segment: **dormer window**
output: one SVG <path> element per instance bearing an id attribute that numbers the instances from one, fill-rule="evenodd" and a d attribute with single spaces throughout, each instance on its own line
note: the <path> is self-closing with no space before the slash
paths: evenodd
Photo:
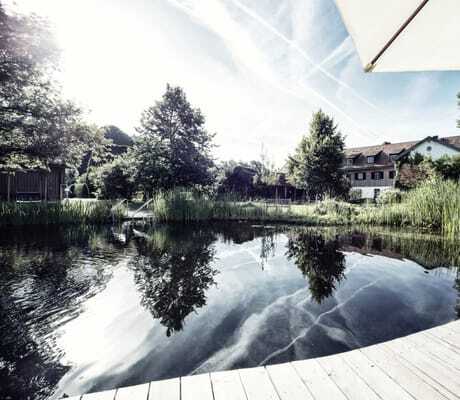
<path id="1" fill-rule="evenodd" d="M 367 163 L 370 164 L 374 164 L 375 162 L 375 157 L 373 156 L 368 156 L 367 159 Z"/>
<path id="2" fill-rule="evenodd" d="M 352 158 L 348 158 L 347 161 L 347 166 L 352 166 L 354 163 L 354 159 Z"/>

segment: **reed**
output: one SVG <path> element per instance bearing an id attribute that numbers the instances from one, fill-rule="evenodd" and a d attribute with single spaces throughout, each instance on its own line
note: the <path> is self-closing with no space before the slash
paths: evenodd
<path id="1" fill-rule="evenodd" d="M 154 222 L 179 222 L 237 220 L 267 222 L 300 223 L 306 225 L 319 225 L 326 226 L 355 224 L 377 226 L 413 227 L 421 230 L 439 232 L 454 238 L 460 236 L 460 183 L 435 178 L 402 195 L 400 201 L 386 202 L 374 205 L 368 204 L 361 206 L 331 199 L 312 204 L 286 205 L 261 202 L 239 201 L 231 197 L 216 199 L 191 191 L 177 189 L 170 191 L 156 193 L 150 206 Z M 0 226 L 36 224 L 100 224 L 122 219 L 123 208 L 118 208 L 113 215 L 111 202 L 103 201 L 66 201 L 59 203 L 0 203 Z"/>
<path id="2" fill-rule="evenodd" d="M 160 192 L 155 195 L 151 205 L 154 220 L 158 222 L 186 222 L 206 220 L 240 220 L 274 222 L 296 222 L 311 225 L 318 224 L 325 225 L 342 224 L 350 222 L 352 215 L 356 214 L 356 207 L 347 203 L 337 201 L 330 199 L 318 204 L 286 205 L 262 202 L 248 201 L 244 202 L 235 200 L 231 198 L 212 199 L 206 196 L 183 190 L 178 189 L 167 192 Z"/>
<path id="3" fill-rule="evenodd" d="M 460 235 L 460 183 L 435 178 L 422 184 L 418 187 L 400 197 L 400 202 L 396 201 L 375 204 L 367 204 L 360 206 L 332 199 L 327 199 L 319 203 L 296 205 L 285 205 L 260 202 L 246 202 L 236 201 L 229 198 L 214 200 L 206 196 L 189 191 L 179 190 L 158 193 L 154 198 L 151 207 L 155 220 L 159 222 L 186 222 L 208 220 L 238 220 L 301 223 L 307 225 L 349 225 L 354 224 L 403 227 L 408 226 L 416 227 L 428 231 L 441 232 L 446 235 L 454 237 Z"/>
<path id="4" fill-rule="evenodd" d="M 103 201 L 64 201 L 53 203 L 0 203 L 0 226 L 31 225 L 72 224 L 98 224 L 107 223 L 120 218 L 120 212 L 115 211 L 114 215 L 111 210 L 112 206 L 111 202 Z"/>
<path id="5" fill-rule="evenodd" d="M 448 180 L 443 180 L 439 178 L 434 178 L 425 182 L 416 188 L 410 191 L 405 194 L 401 203 L 385 205 L 363 207 L 362 211 L 354 221 L 358 223 L 374 225 L 407 226 L 419 227 L 425 230 L 435 231 L 439 231 L 446 235 L 454 237 L 460 235 L 460 183 Z"/>

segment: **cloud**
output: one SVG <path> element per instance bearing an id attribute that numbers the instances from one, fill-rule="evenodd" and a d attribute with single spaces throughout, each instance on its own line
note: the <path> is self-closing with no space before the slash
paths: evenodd
<path id="1" fill-rule="evenodd" d="M 252 159 L 258 157 L 261 141 L 280 166 L 307 130 L 311 113 L 319 108 L 332 115 L 347 138 L 347 145 L 369 144 L 419 137 L 428 130 L 435 130 L 441 135 L 455 125 L 455 97 L 456 89 L 460 88 L 460 74 L 365 74 L 357 58 L 355 50 L 332 0 L 282 1 L 263 0 L 256 2 L 241 0 L 172 0 L 153 2 L 149 0 L 107 0 L 71 2 L 15 0 L 16 7 L 49 16 L 63 51 L 62 78 L 65 93 L 92 109 L 90 116 L 96 123 L 117 125 L 132 134 L 142 111 L 160 98 L 168 82 L 183 86 L 192 104 L 201 108 L 206 116 L 209 130 L 216 133 L 218 158 Z"/>

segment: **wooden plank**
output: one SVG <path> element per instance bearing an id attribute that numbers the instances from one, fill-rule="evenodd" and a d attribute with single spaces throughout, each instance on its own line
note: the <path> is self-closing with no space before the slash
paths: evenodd
<path id="1" fill-rule="evenodd" d="M 404 389 L 385 374 L 375 363 L 371 361 L 359 350 L 356 350 L 340 355 L 351 368 L 383 399 L 414 400 Z"/>
<path id="2" fill-rule="evenodd" d="M 377 365 L 390 377 L 414 397 L 420 400 L 445 400 L 444 396 L 423 380 L 409 368 L 400 362 L 398 357 L 394 357 L 393 353 L 386 351 L 381 345 L 377 345 L 361 349 L 361 352 Z"/>
<path id="3" fill-rule="evenodd" d="M 424 375 L 429 378 L 431 384 L 433 381 L 439 391 L 439 386 L 443 387 L 456 396 L 460 393 L 460 381 L 458 373 L 446 368 L 443 364 L 414 348 L 409 346 L 401 338 L 387 343 L 381 344 L 395 353 L 395 354 L 399 354 L 403 359 L 407 360 L 410 365 L 414 367 Z M 441 393 L 445 394 L 445 390 Z"/>
<path id="4" fill-rule="evenodd" d="M 412 335 L 405 338 L 408 343 L 416 348 L 421 351 L 428 354 L 451 368 L 456 369 L 460 371 L 460 353 L 458 353 L 449 349 L 448 345 L 444 345 L 442 341 L 437 339 L 433 336 L 421 333 L 416 335 Z"/>
<path id="5" fill-rule="evenodd" d="M 449 351 L 449 353 L 453 353 L 455 356 L 460 355 L 460 349 L 455 346 L 436 336 L 428 333 L 422 332 L 419 336 L 423 336 L 431 339 L 438 343 Z"/>
<path id="6" fill-rule="evenodd" d="M 293 367 L 290 363 L 283 363 L 285 364 L 271 365 L 266 367 L 271 380 L 281 400 L 314 400 L 312 395 Z"/>
<path id="7" fill-rule="evenodd" d="M 209 373 L 205 374 L 186 376 L 181 378 L 181 400 L 213 400 L 213 395 L 210 377 Z"/>
<path id="8" fill-rule="evenodd" d="M 263 367 L 258 367 L 256 368 L 240 369 L 239 374 L 248 400 L 279 400 L 279 397 L 269 377 L 267 370 Z"/>
<path id="9" fill-rule="evenodd" d="M 434 379 L 416 367 L 399 354 L 396 353 L 391 347 L 381 346 L 385 351 L 390 353 L 392 357 L 396 358 L 403 365 L 410 370 L 421 379 L 425 381 L 444 396 L 446 399 L 455 400 L 459 399 L 457 396 L 440 384 Z"/>
<path id="10" fill-rule="evenodd" d="M 459 334 L 460 334 L 460 320 L 456 320 L 458 321 L 454 321 L 445 325 L 447 328 Z"/>
<path id="11" fill-rule="evenodd" d="M 82 396 L 82 400 L 114 400 L 115 398 L 116 390 L 106 390 L 108 391 L 104 391 L 98 392 L 85 394 Z"/>
<path id="12" fill-rule="evenodd" d="M 116 394 L 115 400 L 147 400 L 149 392 L 149 383 L 145 383 L 145 384 L 129 386 L 117 389 Z"/>
<path id="13" fill-rule="evenodd" d="M 448 343 L 453 346 L 458 350 L 460 350 L 460 334 L 457 333 L 452 331 L 446 327 L 445 326 L 441 326 L 434 329 L 429 330 L 425 333 L 432 335 Z"/>
<path id="14" fill-rule="evenodd" d="M 323 368 L 327 374 L 341 390 L 345 394 L 348 399 L 359 400 L 379 400 L 379 398 L 376 394 L 354 371 L 342 358 L 336 355 L 316 359 Z"/>
<path id="15" fill-rule="evenodd" d="M 149 396 L 149 400 L 180 400 L 180 378 L 173 378 L 175 379 L 170 379 L 158 381 L 154 381 L 150 382 Z"/>
<path id="16" fill-rule="evenodd" d="M 215 400 L 246 400 L 246 396 L 238 371 L 234 370 L 232 371 L 224 371 L 211 373 L 211 379 L 214 397 Z"/>
<path id="17" fill-rule="evenodd" d="M 309 359 L 311 360 L 299 361 L 295 361 L 291 363 L 297 372 L 312 394 L 315 399 L 340 400 L 346 400 L 346 397 L 343 393 L 315 359 Z"/>

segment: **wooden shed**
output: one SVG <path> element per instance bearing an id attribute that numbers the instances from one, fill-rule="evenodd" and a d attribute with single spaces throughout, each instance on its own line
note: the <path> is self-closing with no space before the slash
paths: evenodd
<path id="1" fill-rule="evenodd" d="M 0 198 L 4 201 L 58 201 L 63 199 L 64 191 L 65 166 L 56 164 L 49 166 L 49 171 L 33 170 L 24 170 L 12 172 L 0 171 Z"/>

